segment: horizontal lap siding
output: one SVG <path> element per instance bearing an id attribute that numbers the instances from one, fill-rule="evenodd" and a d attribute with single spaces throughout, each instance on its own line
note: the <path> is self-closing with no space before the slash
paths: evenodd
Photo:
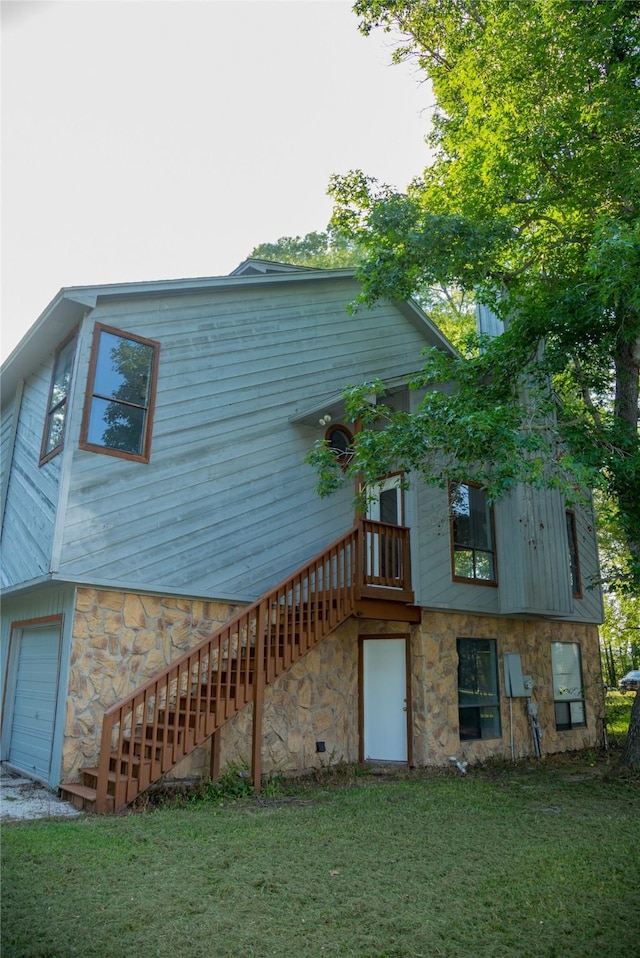
<path id="1" fill-rule="evenodd" d="M 350 526 L 353 519 L 352 488 L 324 501 L 315 496 L 315 473 L 302 461 L 324 431 L 290 423 L 290 417 L 352 384 L 375 376 L 397 376 L 419 367 L 425 339 L 391 304 L 350 317 L 344 306 L 357 294 L 354 284 L 332 283 L 272 287 L 267 289 L 113 304 L 94 312 L 92 319 L 162 343 L 151 460 L 148 466 L 75 449 L 60 572 L 66 575 L 142 588 L 171 588 L 198 595 L 250 597 L 261 593 Z M 79 383 L 86 380 L 90 345 L 85 341 Z"/>
<path id="2" fill-rule="evenodd" d="M 426 608 L 466 611 L 482 614 L 504 614 L 548 617 L 588 623 L 599 623 L 602 618 L 600 591 L 594 587 L 598 576 L 597 545 L 591 511 L 576 507 L 576 521 L 583 594 L 581 599 L 571 597 L 565 513 L 558 493 L 541 490 L 517 490 L 495 503 L 496 555 L 499 587 L 453 582 L 447 490 L 419 486 L 419 479 L 412 493 L 417 520 L 414 524 L 414 540 L 417 602 Z"/>
<path id="3" fill-rule="evenodd" d="M 11 449 L 13 434 L 13 426 L 17 403 L 14 398 L 10 403 L 7 403 L 1 411 L 0 420 L 0 463 L 2 467 L 3 476 L 9 462 L 9 458 L 11 454 Z"/>
<path id="4" fill-rule="evenodd" d="M 448 494 L 446 490 L 432 487 L 418 486 L 415 491 L 418 503 L 417 512 L 418 566 L 417 600 L 420 605 L 435 609 L 444 609 L 494 614 L 498 611 L 498 590 L 490 586 L 454 582 L 452 577 L 450 533 L 448 511 Z"/>
<path id="5" fill-rule="evenodd" d="M 44 365 L 25 382 L 14 445 L 12 465 L 8 487 L 2 537 L 2 586 L 6 587 L 50 572 L 52 546 L 60 473 L 61 456 L 56 456 L 42 467 L 38 466 L 51 373 L 51 365 Z"/>

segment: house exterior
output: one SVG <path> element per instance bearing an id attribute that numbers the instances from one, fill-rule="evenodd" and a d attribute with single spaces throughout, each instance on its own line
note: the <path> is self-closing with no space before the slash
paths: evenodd
<path id="1" fill-rule="evenodd" d="M 309 269 L 250 260 L 226 277 L 62 289 L 4 365 L 2 372 L 2 759 L 93 808 L 98 771 L 109 783 L 110 807 L 119 807 L 159 775 L 185 776 L 214 773 L 228 761 L 250 760 L 256 775 L 304 769 L 335 761 L 370 760 L 446 766 L 453 755 L 470 761 L 569 750 L 599 742 L 603 711 L 597 626 L 602 617 L 594 518 L 590 508 L 567 510 L 559 493 L 519 488 L 491 507 L 474 480 L 445 489 L 401 485 L 398 475 L 381 479 L 366 519 L 354 515 L 353 489 L 345 487 L 328 499 L 317 498 L 313 470 L 303 461 L 317 440 L 326 437 L 341 457 L 357 425 L 344 420 L 344 385 L 380 378 L 388 385 L 387 404 L 411 411 L 420 398 L 406 387 L 425 346 L 453 347 L 414 303 L 386 303 L 352 316 L 345 308 L 359 292 L 353 271 Z M 117 790 L 125 768 L 129 784 Z"/>

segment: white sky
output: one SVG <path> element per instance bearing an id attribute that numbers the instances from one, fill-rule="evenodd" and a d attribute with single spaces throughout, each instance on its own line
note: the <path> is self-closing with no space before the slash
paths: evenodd
<path id="1" fill-rule="evenodd" d="M 390 66 L 391 47 L 383 34 L 362 38 L 349 0 L 86 0 L 41 3 L 31 0 L 2 0 L 2 356 L 6 356 L 62 286 L 228 274 L 259 243 L 326 228 L 332 208 L 326 190 L 330 175 L 358 168 L 402 189 L 427 164 L 428 89 L 407 66 Z"/>

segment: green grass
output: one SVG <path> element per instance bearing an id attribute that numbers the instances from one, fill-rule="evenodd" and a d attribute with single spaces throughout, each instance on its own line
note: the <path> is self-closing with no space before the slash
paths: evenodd
<path id="1" fill-rule="evenodd" d="M 638 776 L 618 776 L 606 763 L 568 758 L 561 762 L 511 766 L 498 764 L 466 775 L 418 773 L 395 779 L 352 776 L 341 786 L 317 782 L 268 800 L 245 799 L 225 805 L 199 804 L 111 818 L 17 824 L 3 828 L 2 957 L 59 958 L 90 955 L 99 958 L 201 958 L 355 956 L 366 958 L 604 958 L 626 952 L 636 942 L 640 869 L 637 851 L 640 792 Z"/>
<path id="2" fill-rule="evenodd" d="M 617 742 L 621 744 L 628 729 L 630 720 L 631 712 L 636 693 L 627 693 L 623 694 L 617 691 L 607 691 L 605 698 L 605 706 L 608 736 L 612 737 L 614 745 Z"/>

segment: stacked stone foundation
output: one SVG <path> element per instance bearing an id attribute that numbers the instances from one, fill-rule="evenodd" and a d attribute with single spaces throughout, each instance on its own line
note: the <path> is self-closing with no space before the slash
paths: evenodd
<path id="1" fill-rule="evenodd" d="M 583 624 L 423 611 L 420 625 L 351 618 L 264 690 L 262 753 L 264 775 L 304 771 L 339 762 L 356 763 L 361 757 L 361 707 L 359 681 L 360 636 L 408 635 L 410 654 L 411 751 L 415 766 L 448 766 L 453 755 L 476 764 L 492 757 L 521 758 L 534 755 L 534 744 L 524 699 L 505 698 L 502 659 L 505 652 L 520 653 L 524 672 L 533 678 L 532 700 L 538 705 L 543 754 L 594 746 L 600 743 L 604 710 L 597 627 Z M 82 766 L 97 764 L 103 712 L 229 620 L 239 608 L 228 603 L 78 588 L 76 598 L 64 743 L 62 781 L 75 781 Z M 467 742 L 459 741 L 456 639 L 461 637 L 494 639 L 497 644 L 500 690 L 501 738 Z M 586 710 L 586 728 L 556 732 L 550 650 L 552 641 L 577 642 L 581 648 Z M 248 763 L 252 738 L 252 708 L 251 704 L 223 726 L 220 736 L 220 767 L 234 763 Z M 209 775 L 210 747 L 205 743 L 173 769 L 170 777 L 185 778 Z"/>

